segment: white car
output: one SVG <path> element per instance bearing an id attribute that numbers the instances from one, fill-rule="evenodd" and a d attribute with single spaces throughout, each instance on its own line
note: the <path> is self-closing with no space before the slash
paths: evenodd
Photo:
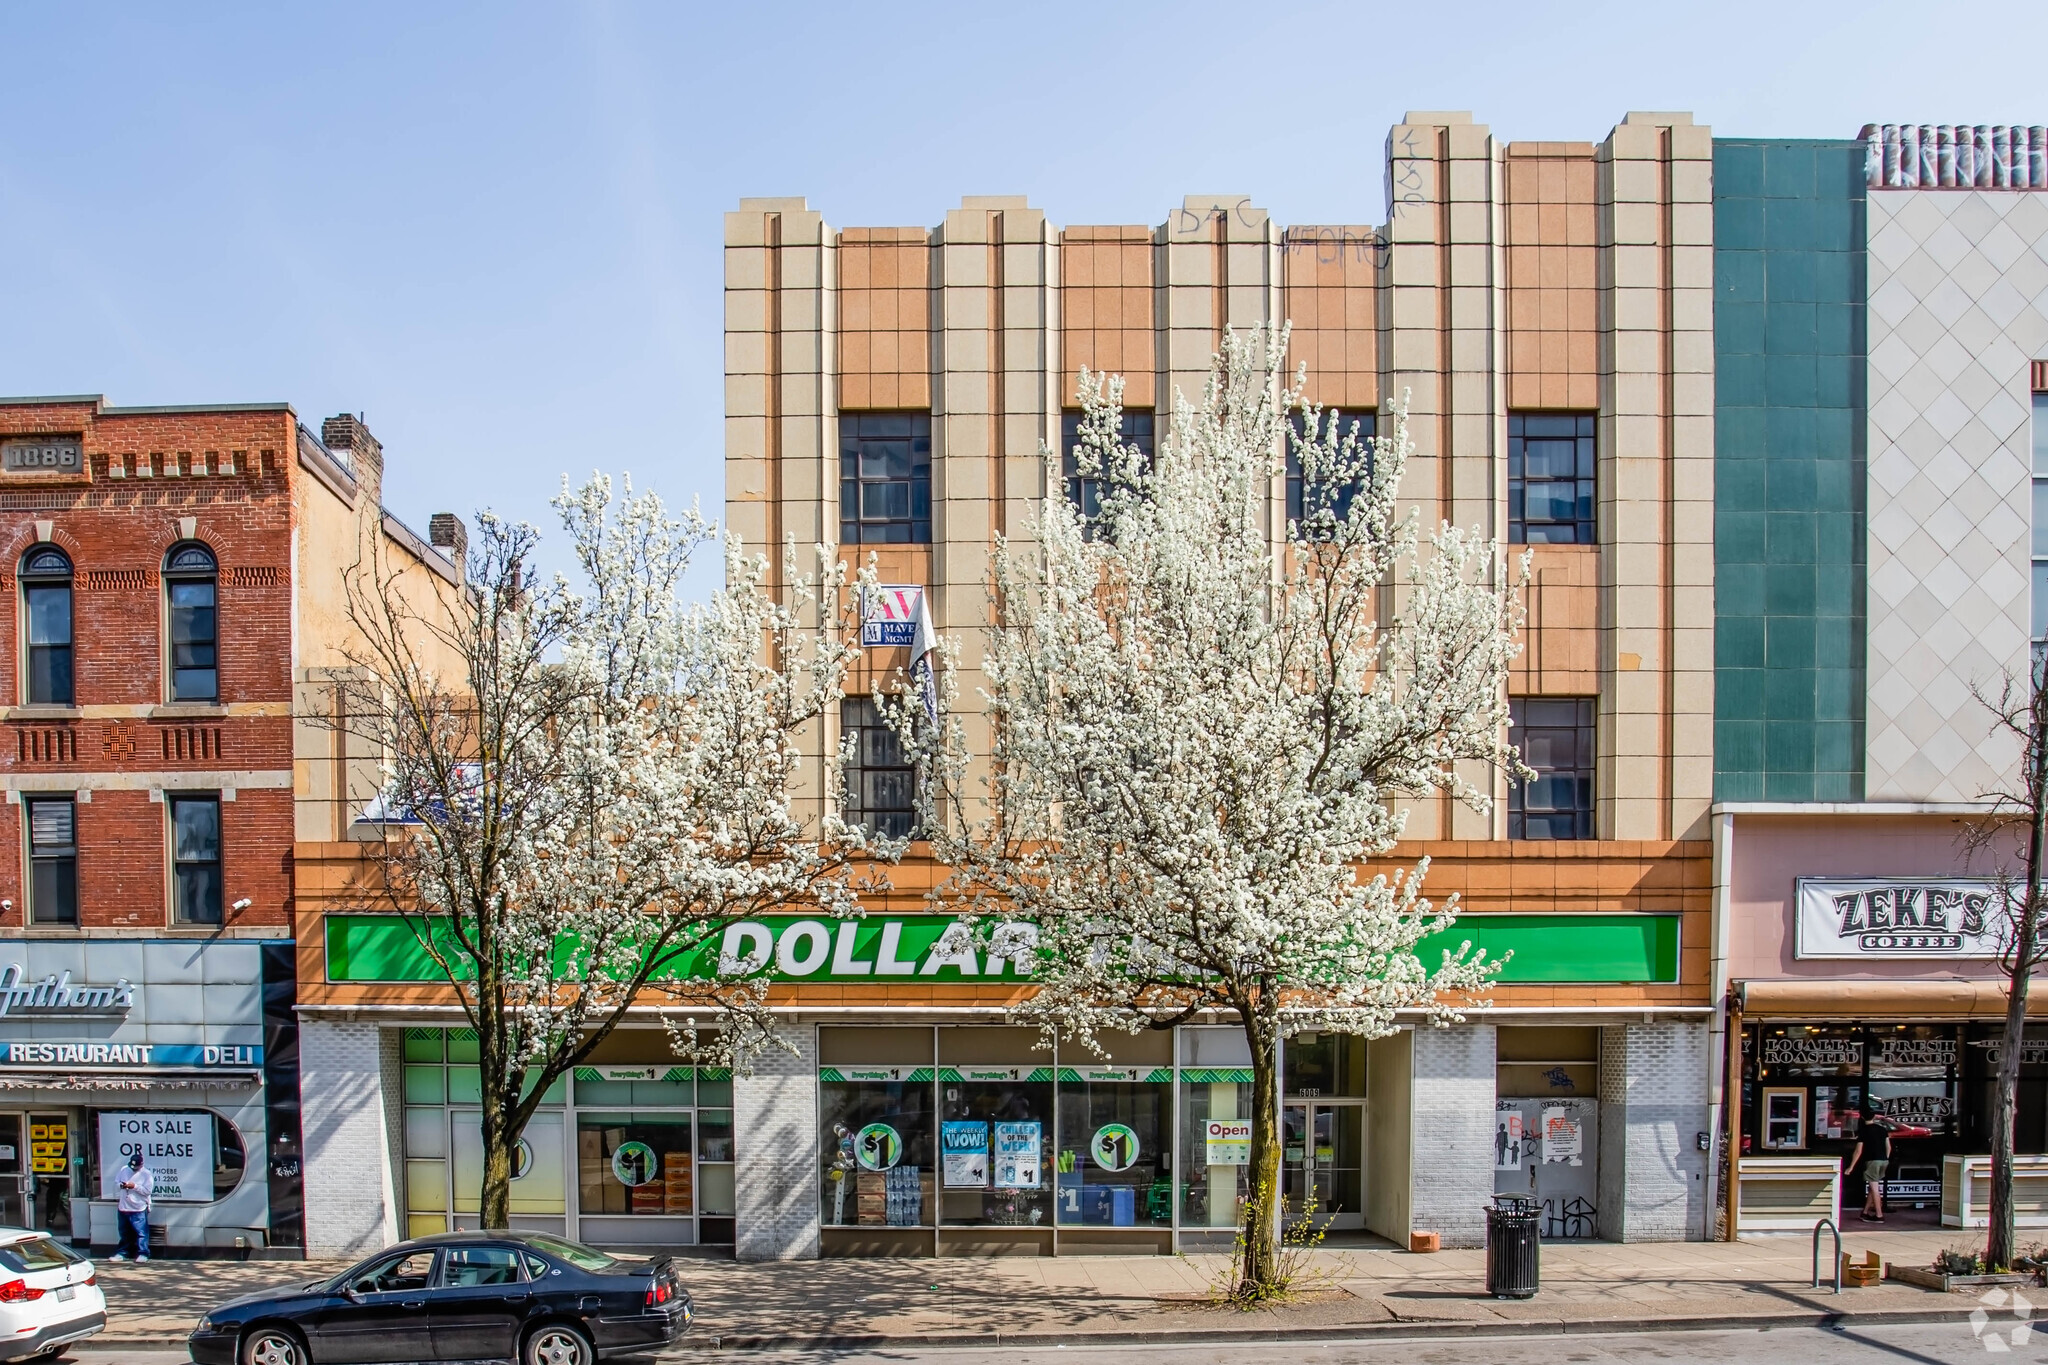
<path id="1" fill-rule="evenodd" d="M 92 1263 L 44 1232 L 0 1227 L 0 1361 L 18 1361 L 57 1353 L 61 1347 L 103 1331 L 106 1321 L 105 1300 Z"/>

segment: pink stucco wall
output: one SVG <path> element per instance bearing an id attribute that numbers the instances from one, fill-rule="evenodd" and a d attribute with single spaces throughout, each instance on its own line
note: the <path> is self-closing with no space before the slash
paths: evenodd
<path id="1" fill-rule="evenodd" d="M 1800 816 L 1736 815 L 1729 847 L 1729 978 L 1938 979 L 1981 979 L 1998 977 L 1996 965 L 1988 961 L 1925 959 L 1867 964 L 1835 960 L 1801 960 L 1794 957 L 1794 901 L 1798 877 L 1986 876 L 1990 862 L 1981 854 L 1972 859 L 1961 846 L 1964 820 L 1950 816 L 1862 815 Z"/>

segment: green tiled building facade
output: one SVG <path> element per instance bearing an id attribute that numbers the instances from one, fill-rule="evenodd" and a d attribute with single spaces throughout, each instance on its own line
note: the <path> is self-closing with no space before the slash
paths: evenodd
<path id="1" fill-rule="evenodd" d="M 1851 141 L 1716 139 L 1714 146 L 1716 425 L 1716 656 L 1715 799 L 1722 801 L 1853 801 L 1864 795 L 1866 216 L 1863 143 Z"/>

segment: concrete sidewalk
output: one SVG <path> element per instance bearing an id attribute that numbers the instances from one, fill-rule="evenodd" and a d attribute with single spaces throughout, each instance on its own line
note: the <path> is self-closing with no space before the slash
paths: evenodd
<path id="1" fill-rule="evenodd" d="M 1484 1253 L 1470 1249 L 1415 1256 L 1392 1248 L 1321 1251 L 1312 1256 L 1321 1287 L 1303 1303 L 1249 1314 L 1210 1305 L 1209 1282 L 1228 1267 L 1223 1257 L 891 1260 L 847 1260 L 743 1265 L 725 1261 L 683 1261 L 680 1267 L 700 1309 L 691 1347 L 735 1349 L 878 1346 L 893 1342 L 950 1345 L 1301 1335 L 1441 1335 L 1813 1324 L 1841 1317 L 1869 1323 L 1967 1317 L 1977 1300 L 1895 1283 L 1833 1295 L 1809 1288 L 1809 1240 L 1789 1235 L 1735 1243 L 1546 1244 L 1542 1253 L 1542 1290 L 1532 1301 L 1493 1301 L 1484 1295 Z M 178 1344 L 205 1309 L 249 1289 L 298 1283 L 338 1271 L 340 1264 L 157 1261 L 145 1266 L 102 1263 L 99 1276 L 109 1299 L 109 1328 L 94 1345 Z M 1941 1248 L 1981 1243 L 1981 1235 L 1946 1232 L 1849 1233 L 1843 1244 L 1855 1256 L 1869 1249 L 1899 1264 L 1926 1265 Z"/>

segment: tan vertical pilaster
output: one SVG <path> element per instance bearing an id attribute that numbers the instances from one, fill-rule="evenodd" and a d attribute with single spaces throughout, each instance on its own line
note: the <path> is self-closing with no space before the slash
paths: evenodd
<path id="1" fill-rule="evenodd" d="M 1711 165 L 1711 138 L 1685 115 L 1631 113 L 1599 149 L 1602 322 L 1599 515 L 1602 562 L 1604 692 L 1596 778 L 1601 836 L 1618 839 L 1700 837 L 1711 792 L 1712 468 L 1711 201 L 1700 172 Z M 1677 282 L 1698 280 L 1704 263 L 1706 295 L 1679 297 Z M 1704 199 L 1681 202 L 1680 190 Z"/>
<path id="2" fill-rule="evenodd" d="M 1411 112 L 1390 130 L 1387 145 L 1388 189 L 1388 256 L 1381 293 L 1384 332 L 1381 353 L 1383 406 L 1408 401 L 1410 451 L 1400 493 L 1403 507 L 1414 507 L 1425 530 L 1450 517 L 1454 488 L 1452 461 L 1451 230 L 1450 145 L 1452 128 L 1473 128 L 1470 114 L 1459 112 Z M 1421 800 L 1411 808 L 1404 836 L 1410 839 L 1451 838 L 1452 816 L 1447 798 Z"/>

